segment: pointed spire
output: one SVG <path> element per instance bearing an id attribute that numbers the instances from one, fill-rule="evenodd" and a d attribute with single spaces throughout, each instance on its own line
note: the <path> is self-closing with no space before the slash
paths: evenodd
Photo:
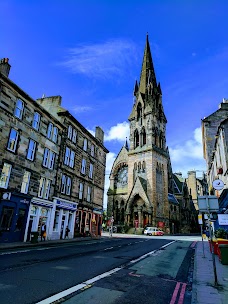
<path id="1" fill-rule="evenodd" d="M 147 33 L 146 39 L 146 43 L 144 53 L 143 62 L 141 71 L 140 80 L 139 90 L 140 92 L 145 94 L 146 93 L 146 89 L 148 85 L 148 80 L 153 83 L 153 86 L 157 87 L 156 80 L 155 72 L 154 70 L 152 58 L 150 48 L 148 35 Z"/>
<path id="2" fill-rule="evenodd" d="M 139 87 L 138 89 L 138 84 L 137 79 L 135 83 L 133 95 L 136 96 L 136 92 L 137 94 Z"/>
<path id="3" fill-rule="evenodd" d="M 129 149 L 127 140 L 127 136 L 126 138 L 125 147 L 128 151 Z"/>

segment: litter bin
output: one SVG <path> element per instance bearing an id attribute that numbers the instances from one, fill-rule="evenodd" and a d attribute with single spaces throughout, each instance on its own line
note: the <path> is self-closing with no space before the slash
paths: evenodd
<path id="1" fill-rule="evenodd" d="M 38 240 L 39 232 L 35 231 L 33 232 L 31 232 L 31 243 L 38 243 Z"/>
<path id="2" fill-rule="evenodd" d="M 228 245 L 222 244 L 217 245 L 219 246 L 219 250 L 221 255 L 221 259 L 220 259 L 222 264 L 227 265 L 228 265 Z"/>

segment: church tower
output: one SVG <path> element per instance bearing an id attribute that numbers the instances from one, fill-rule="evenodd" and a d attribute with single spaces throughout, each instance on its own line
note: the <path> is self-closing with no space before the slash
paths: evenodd
<path id="1" fill-rule="evenodd" d="M 169 227 L 168 179 L 168 170 L 169 156 L 166 144 L 166 126 L 167 122 L 162 103 L 162 93 L 160 83 L 157 83 L 149 42 L 147 34 L 139 84 L 136 80 L 134 88 L 134 103 L 132 111 L 129 117 L 130 127 L 129 149 L 124 154 L 124 162 L 128 172 L 127 181 L 125 188 L 126 193 L 122 193 L 125 204 L 125 221 L 129 226 L 142 228 L 146 225 L 151 225 L 165 229 Z M 112 169 L 113 181 L 115 178 L 115 171 L 118 177 L 118 171 L 115 167 L 118 163 L 118 156 Z M 118 201 L 117 197 L 111 199 Z"/>

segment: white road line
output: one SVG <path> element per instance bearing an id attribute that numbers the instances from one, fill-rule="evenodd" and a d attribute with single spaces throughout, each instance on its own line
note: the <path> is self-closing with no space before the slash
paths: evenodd
<path id="1" fill-rule="evenodd" d="M 105 277 L 109 276 L 114 273 L 122 269 L 123 268 L 116 268 L 112 270 L 97 276 L 80 284 L 77 285 L 70 288 L 55 295 L 41 301 L 35 304 L 50 304 L 62 298 L 87 286 Z"/>
<path id="2" fill-rule="evenodd" d="M 50 304 L 63 298 L 87 286 L 92 284 L 97 281 L 108 276 L 109 276 L 114 273 L 119 271 L 119 270 L 123 269 L 124 265 L 117 268 L 115 268 L 109 271 L 95 277 L 84 282 L 74 286 L 68 289 L 50 297 L 41 301 L 36 303 L 37 304 Z M 159 249 L 155 250 L 154 250 L 142 256 L 135 260 L 130 261 L 129 263 L 133 264 L 146 257 L 152 254 Z M 161 247 L 162 248 L 164 248 L 170 245 L 176 241 L 173 241 Z M 114 247 L 109 247 L 111 248 L 106 248 L 105 250 L 113 248 Z"/>
<path id="3" fill-rule="evenodd" d="M 31 250 L 23 250 L 23 251 L 9 252 L 5 252 L 0 254 L 1 255 L 7 255 L 19 253 L 28 252 Z"/>
<path id="4" fill-rule="evenodd" d="M 104 252 L 106 250 L 109 250 L 113 248 L 114 247 L 110 247 L 105 249 L 104 248 Z"/>
<path id="5" fill-rule="evenodd" d="M 33 249 L 26 250 L 22 250 L 11 252 L 6 252 L 0 253 L 0 255 L 8 255 L 12 254 L 23 253 L 37 250 L 41 251 L 42 250 L 47 250 L 52 248 L 35 248 Z"/>

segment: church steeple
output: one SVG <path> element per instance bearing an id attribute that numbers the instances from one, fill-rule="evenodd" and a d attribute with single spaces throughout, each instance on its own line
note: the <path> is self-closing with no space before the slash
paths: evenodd
<path id="1" fill-rule="evenodd" d="M 157 85 L 155 73 L 152 59 L 149 42 L 148 34 L 147 33 L 146 39 L 146 43 L 144 53 L 143 62 L 141 71 L 140 80 L 139 91 L 144 94 L 146 93 L 146 88 L 148 87 L 149 83 L 152 83 L 155 88 Z"/>

